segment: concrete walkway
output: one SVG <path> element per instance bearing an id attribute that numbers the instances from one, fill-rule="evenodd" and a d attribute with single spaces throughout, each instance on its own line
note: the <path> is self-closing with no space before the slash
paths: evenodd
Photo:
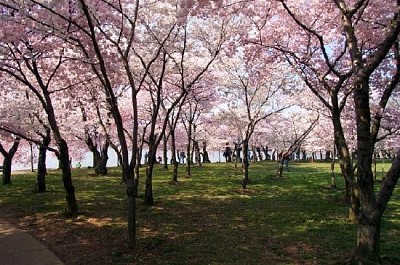
<path id="1" fill-rule="evenodd" d="M 3 265 L 63 265 L 64 263 L 42 243 L 26 233 L 1 219 L 0 220 L 0 264 Z"/>

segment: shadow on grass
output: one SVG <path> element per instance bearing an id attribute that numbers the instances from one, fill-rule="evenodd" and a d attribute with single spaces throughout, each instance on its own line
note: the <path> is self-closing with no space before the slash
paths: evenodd
<path id="1" fill-rule="evenodd" d="M 344 184 L 338 175 L 338 189 L 327 189 L 330 178 L 330 165 L 326 163 L 290 163 L 290 171 L 284 173 L 284 179 L 275 179 L 275 162 L 251 163 L 250 170 L 250 183 L 247 190 L 241 190 L 241 169 L 231 164 L 206 164 L 201 168 L 193 168 L 192 178 L 184 178 L 184 168 L 180 167 L 179 185 L 171 184 L 172 172 L 156 167 L 153 186 L 156 204 L 153 208 L 142 205 L 144 190 L 144 177 L 140 183 L 137 214 L 138 228 L 138 239 L 136 249 L 126 250 L 126 202 L 124 186 L 120 182 L 119 170 L 113 170 L 110 177 L 88 177 L 83 169 L 74 178 L 79 206 L 83 214 L 74 220 L 60 217 L 59 213 L 64 203 L 64 195 L 59 177 L 56 173 L 48 178 L 50 192 L 38 195 L 31 193 L 35 177 L 29 175 L 16 179 L 15 186 L 1 189 L 1 210 L 10 209 L 19 210 L 18 214 L 13 214 L 13 210 L 9 210 L 9 219 L 24 220 L 21 225 L 27 227 L 38 237 L 44 238 L 55 252 L 64 253 L 65 260 L 72 260 L 67 264 L 82 264 L 86 261 L 84 255 L 88 255 L 87 265 L 100 260 L 105 264 L 331 264 L 341 259 L 350 252 L 355 244 L 355 227 L 346 222 L 347 207 L 341 203 Z M 400 228 L 399 196 L 398 190 L 389 206 L 382 227 L 382 255 L 392 260 L 399 259 L 396 242 Z M 66 255 L 69 246 L 74 257 Z"/>

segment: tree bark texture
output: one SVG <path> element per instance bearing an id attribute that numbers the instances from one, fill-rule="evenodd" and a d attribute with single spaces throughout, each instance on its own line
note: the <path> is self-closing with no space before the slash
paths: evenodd
<path id="1" fill-rule="evenodd" d="M 154 166 L 154 162 L 150 161 L 146 168 L 146 174 L 145 193 L 144 204 L 148 206 L 153 206 L 154 204 L 153 192 L 152 183 L 152 179 Z M 148 153 L 151 154 L 151 152 Z"/>
<path id="2" fill-rule="evenodd" d="M 45 192 L 46 190 L 46 180 L 47 168 L 46 164 L 47 150 L 51 140 L 51 131 L 52 130 L 48 129 L 44 138 L 43 137 L 42 145 L 39 146 L 38 168 L 37 175 L 36 192 Z"/>
<path id="3" fill-rule="evenodd" d="M 99 155 L 97 163 L 95 166 L 95 171 L 97 175 L 105 176 L 108 174 L 107 165 L 107 164 L 109 157 L 108 158 L 109 141 L 106 141 L 102 147 L 99 153 Z"/>
<path id="4" fill-rule="evenodd" d="M 249 182 L 249 174 L 248 170 L 249 166 L 248 155 L 248 143 L 245 139 L 243 142 L 243 147 L 242 151 L 243 156 L 242 163 L 242 188 L 245 189 L 246 189 Z"/>
<path id="5" fill-rule="evenodd" d="M 356 80 L 354 84 L 355 88 L 353 93 L 356 112 L 357 136 L 357 178 L 360 191 L 360 202 L 361 206 L 359 216 L 357 232 L 357 245 L 353 255 L 359 262 L 368 263 L 380 263 L 379 241 L 380 237 L 380 223 L 381 215 L 378 210 L 374 190 L 373 175 L 371 165 L 372 165 L 373 147 L 371 142 L 370 121 L 369 96 L 369 89 L 368 78 L 361 73 Z"/>
<path id="6" fill-rule="evenodd" d="M 136 198 L 137 188 L 135 188 L 134 178 L 130 177 L 127 180 L 127 188 L 126 188 L 128 208 L 128 234 L 127 239 L 128 237 L 127 247 L 129 248 L 133 248 L 136 244 Z"/>
<path id="7" fill-rule="evenodd" d="M 13 145 L 11 147 L 8 152 L 4 149 L 4 148 L 0 143 L 0 151 L 4 158 L 3 163 L 3 178 L 2 176 L 3 185 L 6 185 L 11 184 L 11 176 L 12 164 L 12 160 L 18 148 L 20 141 L 19 137 L 18 139 L 17 137 L 14 141 Z"/>
<path id="8" fill-rule="evenodd" d="M 57 143 L 59 147 L 59 151 L 60 155 L 59 157 L 60 165 L 62 172 L 62 177 L 64 188 L 66 192 L 66 212 L 70 214 L 76 214 L 78 211 L 78 207 L 75 195 L 75 188 L 72 183 L 72 175 L 69 158 L 69 153 L 67 144 L 63 139 L 59 139 Z"/>

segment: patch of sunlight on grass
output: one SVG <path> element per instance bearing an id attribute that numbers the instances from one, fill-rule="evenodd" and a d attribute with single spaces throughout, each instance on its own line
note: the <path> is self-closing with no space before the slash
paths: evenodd
<path id="1" fill-rule="evenodd" d="M 120 169 L 111 167 L 108 177 L 98 177 L 89 175 L 91 171 L 84 169 L 73 171 L 73 181 L 77 194 L 78 205 L 82 213 L 76 220 L 68 219 L 60 221 L 60 225 L 73 228 L 74 232 L 87 236 L 101 234 L 114 245 L 109 246 L 115 264 L 227 264 L 331 264 L 338 261 L 343 253 L 350 253 L 355 244 L 356 231 L 354 226 L 347 222 L 347 208 L 342 202 L 345 186 L 339 171 L 339 165 L 334 166 L 337 173 L 337 189 L 329 189 L 330 173 L 330 163 L 304 163 L 290 162 L 290 172 L 284 172 L 284 178 L 280 179 L 275 178 L 276 162 L 263 161 L 259 163 L 250 163 L 250 182 L 246 191 L 241 188 L 241 168 L 235 168 L 233 164 L 205 164 L 202 168 L 194 167 L 190 178 L 185 178 L 185 167 L 180 166 L 178 184 L 171 184 L 172 168 L 165 170 L 156 166 L 154 173 L 153 192 L 155 200 L 155 207 L 146 207 L 143 203 L 145 183 L 144 166 L 141 171 L 137 202 L 137 219 L 138 245 L 133 255 L 121 247 L 125 238 L 127 208 L 125 186 L 121 184 Z M 64 208 L 65 196 L 59 171 L 49 171 L 48 180 L 48 192 L 41 194 L 33 194 L 35 175 L 28 173 L 15 177 L 12 186 L 0 187 L 0 212 L 9 214 L 18 211 L 21 216 L 30 219 L 54 220 Z M 400 191 L 396 189 L 386 211 L 382 227 L 382 255 L 400 258 L 398 250 L 398 239 L 400 235 Z"/>

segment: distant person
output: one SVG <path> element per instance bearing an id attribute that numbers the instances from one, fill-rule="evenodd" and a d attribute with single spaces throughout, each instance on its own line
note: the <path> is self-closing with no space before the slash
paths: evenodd
<path id="1" fill-rule="evenodd" d="M 223 154 L 223 155 L 225 158 L 225 162 L 232 162 L 232 151 L 230 147 L 228 146 L 226 146 L 225 150 Z"/>
<path id="2" fill-rule="evenodd" d="M 179 160 L 182 161 L 182 165 L 183 163 L 184 165 L 185 161 L 186 156 L 184 151 L 181 151 L 179 156 Z"/>
<path id="3" fill-rule="evenodd" d="M 289 158 L 290 160 L 290 155 L 286 153 L 283 155 L 283 163 L 284 169 L 288 171 L 289 170 L 288 166 Z"/>
<path id="4" fill-rule="evenodd" d="M 81 163 L 79 161 L 76 165 L 77 170 L 78 169 L 81 168 Z"/>
<path id="5" fill-rule="evenodd" d="M 163 163 L 162 162 L 162 157 L 160 156 L 159 155 L 157 159 L 159 164 Z"/>

